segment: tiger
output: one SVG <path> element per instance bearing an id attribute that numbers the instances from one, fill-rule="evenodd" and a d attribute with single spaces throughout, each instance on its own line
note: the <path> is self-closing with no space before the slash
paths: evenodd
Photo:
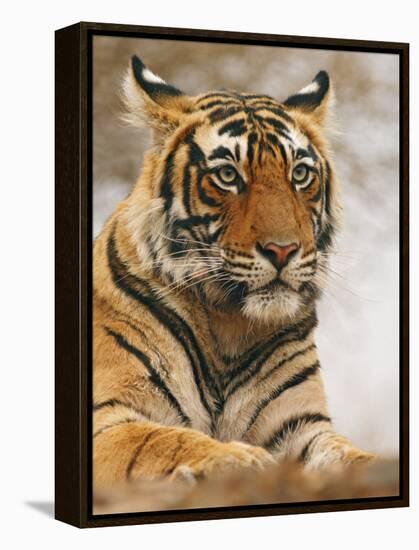
<path id="1" fill-rule="evenodd" d="M 323 291 L 340 218 L 339 188 L 327 135 L 335 94 L 327 71 L 320 71 L 310 83 L 281 103 L 270 96 L 227 90 L 211 91 L 193 97 L 157 76 L 134 54 L 121 86 L 125 110 L 124 118 L 130 125 L 151 130 L 151 146 L 144 156 L 139 177 L 128 196 L 117 206 L 93 244 L 93 486 L 99 488 L 140 479 L 201 479 L 244 467 L 257 471 L 285 461 L 297 461 L 310 471 L 372 460 L 374 455 L 358 448 L 334 430 L 328 409 L 315 340 L 317 323 L 316 305 Z"/>

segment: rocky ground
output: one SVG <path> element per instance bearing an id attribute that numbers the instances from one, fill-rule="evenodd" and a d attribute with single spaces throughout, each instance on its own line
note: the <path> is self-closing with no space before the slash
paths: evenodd
<path id="1" fill-rule="evenodd" d="M 168 481 L 140 482 L 120 485 L 111 490 L 96 493 L 94 501 L 94 514 L 124 513 L 163 510 L 177 510 L 226 506 L 236 506 L 287 503 L 314 502 L 347 499 L 357 499 L 398 495 L 398 461 L 381 461 L 367 466 L 354 466 L 344 471 L 332 470 L 321 473 L 316 472 L 312 473 L 303 472 L 300 466 L 293 464 L 284 464 L 260 473 L 242 471 L 194 484 L 183 482 L 172 483 Z"/>

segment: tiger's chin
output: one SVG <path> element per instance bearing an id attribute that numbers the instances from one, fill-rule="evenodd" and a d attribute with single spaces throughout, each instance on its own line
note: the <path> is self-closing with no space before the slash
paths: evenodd
<path id="1" fill-rule="evenodd" d="M 282 290 L 270 296 L 254 293 L 250 294 L 244 299 L 241 311 L 245 317 L 252 321 L 271 324 L 277 322 L 283 323 L 295 319 L 300 311 L 304 303 L 301 297 L 298 293 L 291 290 Z"/>
<path id="2" fill-rule="evenodd" d="M 297 290 L 284 282 L 276 280 L 267 285 L 251 291 L 247 283 L 242 282 L 234 285 L 234 289 L 230 291 L 226 297 L 225 289 L 215 284 L 208 285 L 201 287 L 204 291 L 200 294 L 200 298 L 205 302 L 206 306 L 212 306 L 219 311 L 232 315 L 241 315 L 253 324 L 270 325 L 292 323 L 307 311 L 311 311 L 314 302 L 319 296 L 319 289 L 311 284 L 304 284 Z"/>

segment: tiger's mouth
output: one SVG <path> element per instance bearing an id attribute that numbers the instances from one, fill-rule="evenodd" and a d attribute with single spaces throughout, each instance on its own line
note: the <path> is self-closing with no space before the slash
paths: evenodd
<path id="1" fill-rule="evenodd" d="M 274 294 L 276 291 L 285 290 L 294 292 L 298 293 L 298 290 L 294 288 L 288 283 L 282 279 L 278 276 L 270 282 L 263 286 L 252 290 L 248 292 L 248 295 L 256 295 L 260 293 L 270 293 Z"/>
<path id="2" fill-rule="evenodd" d="M 281 294 L 299 294 L 298 290 L 294 288 L 288 283 L 278 276 L 268 283 L 257 288 L 250 289 L 247 281 L 235 281 L 234 287 L 229 291 L 228 296 L 225 297 L 225 301 L 231 305 L 243 306 L 248 298 L 259 298 L 265 301 L 275 297 Z"/>

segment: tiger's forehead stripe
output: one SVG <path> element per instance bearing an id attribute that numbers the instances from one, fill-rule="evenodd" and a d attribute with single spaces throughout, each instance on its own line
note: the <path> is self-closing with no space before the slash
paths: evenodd
<path id="1" fill-rule="evenodd" d="M 248 161 L 253 162 L 255 155 L 255 149 L 259 147 L 257 158 L 262 162 L 262 148 L 274 156 L 280 156 L 286 165 L 288 161 L 288 154 L 283 139 L 294 149 L 297 147 L 292 136 L 295 129 L 295 124 L 291 116 L 284 110 L 280 104 L 270 97 L 256 94 L 239 94 L 235 92 L 212 92 L 198 98 L 197 105 L 203 111 L 208 111 L 209 122 L 217 124 L 218 135 L 245 139 Z M 253 135 L 256 131 L 257 137 Z M 245 133 L 249 134 L 244 138 Z"/>
<path id="2" fill-rule="evenodd" d="M 315 151 L 312 145 L 310 144 L 305 148 L 299 147 L 295 152 L 295 158 L 298 160 L 304 159 L 302 158 L 310 159 L 315 162 L 318 158 L 318 156 Z"/>
<path id="3" fill-rule="evenodd" d="M 242 94 L 226 91 L 209 93 L 197 98 L 196 103 L 202 111 L 206 112 L 209 120 L 220 138 L 228 138 L 222 145 L 230 150 L 228 154 L 224 149 L 224 155 L 220 156 L 220 149 L 215 155 L 214 150 L 218 148 L 215 137 L 213 146 L 209 153 L 209 160 L 214 160 L 216 155 L 220 158 L 235 160 L 232 154 L 234 145 L 228 142 L 232 138 L 242 142 L 242 146 L 236 145 L 236 150 L 242 149 L 243 156 L 247 156 L 248 161 L 253 162 L 256 158 L 259 163 L 263 162 L 263 151 L 270 153 L 273 157 L 279 157 L 285 165 L 289 165 L 298 160 L 304 160 L 313 165 L 319 160 L 319 155 L 309 140 L 299 129 L 292 117 L 281 104 L 270 97 L 256 94 Z M 239 162 L 238 156 L 236 151 L 236 160 Z"/>
<path id="4" fill-rule="evenodd" d="M 240 136 L 247 132 L 248 128 L 246 122 L 247 122 L 245 118 L 239 118 L 225 123 L 220 129 L 219 127 L 218 133 L 220 136 L 226 133 L 230 134 L 230 137 L 235 137 Z"/>
<path id="5" fill-rule="evenodd" d="M 269 96 L 254 94 L 241 94 L 234 92 L 219 91 L 221 92 L 213 92 L 200 96 L 196 101 L 196 106 L 200 109 L 205 111 L 213 109 L 219 111 L 220 109 L 229 107 L 240 109 L 247 113 L 263 110 L 267 110 L 280 117 L 293 126 L 294 122 L 293 118 L 285 111 L 282 105 Z"/>
<path id="6" fill-rule="evenodd" d="M 209 160 L 220 159 L 230 159 L 234 160 L 234 156 L 233 153 L 226 147 L 221 145 L 214 149 L 214 150 L 208 158 Z"/>

